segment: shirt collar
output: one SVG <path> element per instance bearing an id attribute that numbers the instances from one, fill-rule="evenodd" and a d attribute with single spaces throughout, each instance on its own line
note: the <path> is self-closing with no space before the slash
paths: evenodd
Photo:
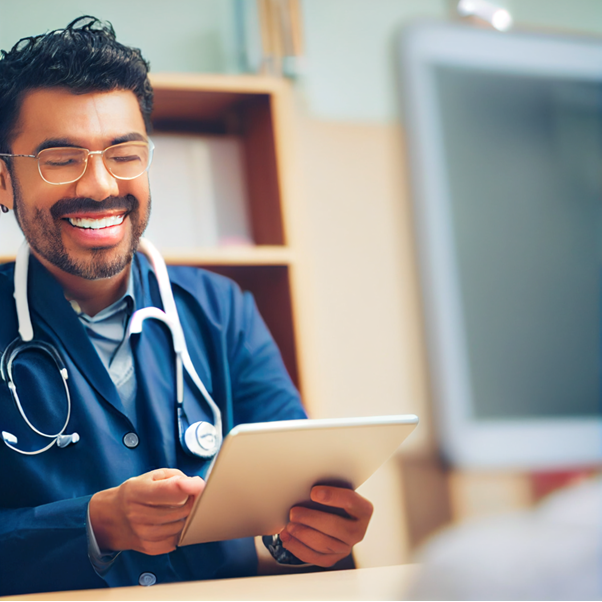
<path id="1" fill-rule="evenodd" d="M 89 323 L 94 323 L 103 321 L 117 313 L 126 310 L 132 311 L 135 306 L 134 279 L 133 274 L 133 265 L 131 265 L 128 280 L 128 285 L 125 294 L 112 304 L 102 310 L 93 317 L 89 316 L 82 311 L 78 303 L 73 300 L 69 301 L 74 311 L 80 318 Z"/>

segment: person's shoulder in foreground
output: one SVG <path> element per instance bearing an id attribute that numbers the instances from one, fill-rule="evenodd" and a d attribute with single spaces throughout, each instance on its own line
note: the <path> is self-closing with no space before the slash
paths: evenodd
<path id="1" fill-rule="evenodd" d="M 434 538 L 424 549 L 421 555 L 422 569 L 414 586 L 406 595 L 410 600 L 602 600 L 602 478 L 598 477 L 560 491 L 550 496 L 534 509 L 496 517 L 480 519 L 449 530 Z"/>

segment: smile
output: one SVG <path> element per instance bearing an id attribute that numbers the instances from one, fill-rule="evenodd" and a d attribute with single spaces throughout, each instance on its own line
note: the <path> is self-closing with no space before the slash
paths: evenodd
<path id="1" fill-rule="evenodd" d="M 122 224 L 127 214 L 122 214 L 98 219 L 88 218 L 67 218 L 71 225 L 78 228 L 89 229 L 101 229 Z"/>

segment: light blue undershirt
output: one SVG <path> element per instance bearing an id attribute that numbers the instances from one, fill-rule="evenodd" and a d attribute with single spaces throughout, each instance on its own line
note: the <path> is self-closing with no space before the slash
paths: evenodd
<path id="1" fill-rule="evenodd" d="M 137 386 L 130 342 L 126 338 L 126 328 L 135 306 L 133 278 L 130 272 L 127 291 L 119 300 L 92 317 L 84 313 L 75 301 L 70 302 L 116 387 L 125 410 L 132 423 L 136 425 L 136 415 L 135 406 Z M 98 545 L 91 525 L 88 507 L 87 521 L 88 553 L 92 566 L 101 577 L 105 574 L 120 552 L 102 553 Z"/>
<path id="2" fill-rule="evenodd" d="M 71 304 L 117 389 L 127 415 L 135 426 L 136 420 L 135 404 L 136 394 L 136 382 L 131 349 L 129 341 L 125 341 L 126 327 L 135 306 L 133 279 L 130 277 L 127 291 L 121 298 L 92 317 L 82 312 L 77 302 L 71 300 Z"/>

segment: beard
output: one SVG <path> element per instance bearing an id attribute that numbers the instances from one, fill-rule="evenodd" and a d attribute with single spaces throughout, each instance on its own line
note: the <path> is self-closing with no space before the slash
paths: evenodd
<path id="1" fill-rule="evenodd" d="M 100 202 L 89 198 L 72 198 L 59 200 L 48 210 L 26 207 L 17 181 L 13 177 L 14 209 L 15 217 L 26 239 L 33 250 L 50 263 L 66 273 L 89 280 L 109 278 L 121 273 L 131 262 L 141 237 L 145 230 L 149 220 L 151 207 L 150 196 L 146 211 L 141 213 L 139 200 L 132 195 L 121 197 L 110 197 Z M 109 209 L 123 209 L 127 214 L 125 219 L 129 219 L 131 227 L 125 250 L 121 251 L 112 247 L 99 247 L 89 249 L 85 257 L 72 257 L 64 246 L 62 236 L 61 216 L 76 211 L 101 212 Z"/>

